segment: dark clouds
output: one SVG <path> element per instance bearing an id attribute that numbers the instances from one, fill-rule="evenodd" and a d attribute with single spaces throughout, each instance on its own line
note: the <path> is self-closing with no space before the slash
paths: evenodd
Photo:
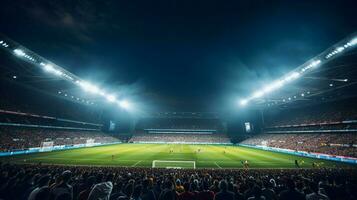
<path id="1" fill-rule="evenodd" d="M 356 30 L 356 15 L 354 10 L 356 6 L 353 1 L 183 1 L 65 1 L 58 0 L 36 1 L 6 1 L 2 2 L 0 18 L 1 31 L 13 39 L 84 78 L 93 80 L 114 89 L 123 90 L 129 95 L 141 96 L 141 100 L 149 103 L 157 108 L 183 111 L 192 110 L 208 111 L 213 110 L 231 109 L 231 104 L 237 97 L 247 95 L 249 91 L 290 70 L 317 54 L 335 42 Z"/>

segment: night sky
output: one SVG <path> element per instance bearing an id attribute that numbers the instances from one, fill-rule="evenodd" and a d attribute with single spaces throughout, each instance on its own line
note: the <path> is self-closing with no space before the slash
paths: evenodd
<path id="1" fill-rule="evenodd" d="M 220 111 L 232 109 L 235 105 L 238 98 L 247 96 L 253 90 L 293 69 L 345 37 L 357 30 L 357 1 L 298 0 L 272 1 L 259 0 L 205 1 L 188 0 L 138 1 L 131 0 L 93 1 L 84 0 L 78 1 L 55 0 L 31 1 L 2 0 L 0 8 L 0 32 L 23 45 L 84 79 L 89 80 L 106 88 L 125 93 L 130 98 L 143 102 L 160 110 L 179 111 Z"/>

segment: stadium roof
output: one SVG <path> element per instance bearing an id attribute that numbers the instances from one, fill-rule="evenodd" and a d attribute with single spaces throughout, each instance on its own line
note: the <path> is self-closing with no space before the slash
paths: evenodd
<path id="1" fill-rule="evenodd" d="M 9 60 L 5 60 L 6 64 L 0 66 L 5 69 L 1 71 L 4 79 L 15 81 L 19 84 L 38 90 L 41 90 L 68 100 L 84 104 L 91 105 L 98 104 L 98 102 L 103 103 L 103 99 L 120 107 L 127 109 L 131 104 L 126 100 L 119 100 L 117 93 L 112 93 L 80 78 L 62 67 L 46 59 L 7 37 L 3 35 L 0 35 L 0 48 L 6 51 L 10 56 Z M 2 57 L 9 57 L 5 55 Z"/>
<path id="2" fill-rule="evenodd" d="M 267 84 L 282 76 L 356 30 L 355 9 L 356 5 L 355 1 L 276 1 L 272 2 L 258 1 L 239 1 L 208 3 L 199 1 L 179 2 L 173 3 L 169 1 L 155 3 L 144 1 L 130 1 L 124 4 L 120 1 L 106 1 L 106 3 L 91 1 L 78 1 L 67 4 L 56 1 L 23 2 L 10 1 L 1 6 L 0 18 L 1 32 L 31 50 L 58 65 L 47 66 L 47 71 L 16 59 L 25 53 L 19 50 L 10 52 L 11 56 L 1 51 L 2 62 L 1 78 L 31 87 L 71 101 L 92 105 L 113 104 L 114 95 L 103 98 L 103 96 L 85 92 L 74 83 L 61 80 L 56 74 L 63 76 L 64 71 L 55 71 L 66 69 L 65 74 L 73 73 L 90 83 L 82 85 L 97 94 L 99 89 L 103 89 L 109 94 L 116 94 L 119 101 L 125 99 L 144 105 L 137 110 L 148 110 L 148 113 L 162 111 L 236 112 L 242 109 L 237 102 L 250 96 Z M 353 67 L 327 67 L 339 61 L 345 65 L 351 65 L 354 61 L 346 57 L 353 57 L 353 52 L 344 55 L 320 68 L 276 92 L 266 95 L 257 101 L 250 101 L 249 108 L 265 108 L 276 104 L 283 105 L 293 105 L 283 102 L 284 98 L 294 98 L 294 105 L 331 96 L 328 91 L 339 97 L 353 95 L 353 85 L 337 89 L 338 84 L 351 84 L 355 76 Z M 125 107 L 129 105 L 127 100 L 119 104 Z"/>
<path id="3" fill-rule="evenodd" d="M 357 33 L 354 33 L 329 48 L 320 54 L 303 64 L 284 76 L 265 85 L 261 88 L 257 90 L 249 97 L 240 101 L 241 106 L 248 104 L 252 106 L 265 107 L 281 106 L 286 107 L 290 105 L 295 106 L 300 105 L 304 105 L 304 103 L 317 103 L 323 101 L 332 101 L 337 99 L 353 97 L 357 95 L 357 69 Z"/>
<path id="4" fill-rule="evenodd" d="M 355 47 L 357 46 L 357 34 L 351 34 L 351 35 L 334 45 L 281 78 L 274 81 L 263 88 L 255 92 L 249 97 L 240 101 L 240 104 L 249 104 L 249 106 L 257 108 L 267 108 L 277 106 L 287 107 L 290 106 L 300 106 L 306 103 L 318 103 L 322 101 L 333 101 L 337 99 L 353 97 L 357 95 L 357 72 L 356 68 L 357 62 L 357 51 Z M 96 86 L 90 84 L 63 68 L 49 61 L 8 38 L 1 35 L 0 42 L 1 47 L 14 57 L 9 57 L 6 64 L 1 65 L 3 76 L 8 79 L 35 89 L 45 91 L 53 95 L 72 101 L 88 105 L 103 104 L 103 98 L 110 102 L 116 101 L 119 106 L 124 107 L 128 106 L 126 101 L 118 101 L 115 95 L 107 94 Z M 212 116 L 212 114 L 202 114 L 202 112 L 153 112 L 156 114 L 148 114 L 152 117 L 179 118 L 183 118 Z M 18 59 L 25 61 L 26 62 L 19 61 Z"/>

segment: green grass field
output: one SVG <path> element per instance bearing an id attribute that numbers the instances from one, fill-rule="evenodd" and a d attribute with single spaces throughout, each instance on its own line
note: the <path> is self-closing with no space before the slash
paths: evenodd
<path id="1" fill-rule="evenodd" d="M 354 166 L 345 164 L 323 160 L 307 158 L 285 154 L 266 151 L 244 147 L 216 145 L 196 145 L 174 144 L 117 144 L 115 145 L 76 149 L 70 150 L 47 152 L 26 155 L 7 157 L 1 158 L 1 161 L 20 163 L 36 163 L 40 162 L 46 164 L 90 165 L 109 166 L 144 167 L 152 167 L 153 160 L 176 161 L 195 161 L 196 168 L 243 168 L 241 161 L 248 160 L 250 168 L 295 168 L 294 161 L 296 159 L 302 162 L 301 167 L 306 168 L 312 167 L 312 162 L 316 162 L 320 163 L 322 167 L 352 167 Z M 193 168 L 192 162 L 158 162 L 155 166 L 163 167 Z M 199 148 L 201 151 L 197 152 Z"/>

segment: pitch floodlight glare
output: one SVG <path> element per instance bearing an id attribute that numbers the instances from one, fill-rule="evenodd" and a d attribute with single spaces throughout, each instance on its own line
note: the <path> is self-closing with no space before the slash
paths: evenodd
<path id="1" fill-rule="evenodd" d="M 285 82 L 280 80 L 278 81 L 277 81 L 267 86 L 263 89 L 264 93 L 268 93 L 274 90 L 275 89 L 279 88 L 283 86 L 283 82 Z"/>
<path id="2" fill-rule="evenodd" d="M 120 101 L 118 103 L 119 106 L 125 109 L 131 108 L 130 107 L 130 103 L 128 101 L 124 100 Z"/>
<path id="3" fill-rule="evenodd" d="M 112 102 L 116 101 L 116 97 L 113 95 L 107 95 L 106 98 L 109 102 Z"/>
<path id="4" fill-rule="evenodd" d="M 248 102 L 248 100 L 244 99 L 240 101 L 240 105 L 243 106 L 245 106 Z"/>
<path id="5" fill-rule="evenodd" d="M 17 56 L 25 56 L 26 54 L 20 49 L 15 49 L 14 52 Z"/>
<path id="6" fill-rule="evenodd" d="M 58 70 L 55 70 L 54 73 L 59 76 L 63 75 L 63 72 Z"/>
<path id="7" fill-rule="evenodd" d="M 262 91 L 258 91 L 254 93 L 252 97 L 254 98 L 258 98 L 264 95 L 264 92 Z"/>
<path id="8" fill-rule="evenodd" d="M 79 82 L 79 83 L 84 90 L 92 93 L 99 93 L 99 91 L 100 91 L 98 87 L 90 83 L 86 82 Z"/>
<path id="9" fill-rule="evenodd" d="M 48 64 L 46 64 L 45 66 L 44 64 L 44 69 L 47 71 L 51 72 L 55 70 L 52 65 Z"/>

